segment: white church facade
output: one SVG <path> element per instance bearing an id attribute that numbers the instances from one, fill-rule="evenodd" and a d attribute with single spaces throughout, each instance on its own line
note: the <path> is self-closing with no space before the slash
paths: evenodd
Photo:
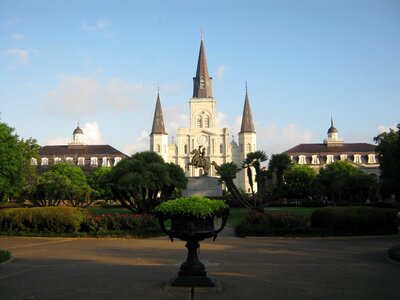
<path id="1" fill-rule="evenodd" d="M 186 167 L 192 158 L 191 152 L 196 149 L 201 149 L 210 163 L 214 161 L 219 165 L 224 163 L 233 162 L 240 167 L 248 152 L 253 152 L 257 150 L 256 134 L 253 122 L 248 94 L 246 89 L 242 119 L 241 129 L 238 135 L 238 143 L 233 140 L 230 141 L 230 134 L 228 128 L 219 128 L 216 123 L 217 113 L 217 102 L 212 93 L 212 77 L 209 76 L 203 39 L 201 39 L 196 75 L 193 79 L 193 96 L 189 99 L 190 115 L 190 123 L 188 128 L 179 128 L 177 134 L 177 139 L 170 142 L 165 127 L 160 98 L 158 93 L 157 98 L 152 129 L 150 136 L 150 150 L 160 154 L 166 162 L 171 162 L 180 166 L 184 169 L 188 177 L 195 177 L 203 175 L 201 168 L 196 168 L 192 166 Z M 237 175 L 236 184 L 240 188 L 247 192 L 251 189 L 245 171 L 241 170 Z M 208 175 L 212 177 L 218 177 L 214 166 L 212 165 Z"/>

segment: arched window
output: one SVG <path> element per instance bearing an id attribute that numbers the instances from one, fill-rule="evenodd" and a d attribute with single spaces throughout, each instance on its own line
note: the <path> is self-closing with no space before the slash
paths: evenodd
<path id="1" fill-rule="evenodd" d="M 202 120 L 201 116 L 197 116 L 196 120 L 197 128 L 201 128 L 202 126 Z"/>
<path id="2" fill-rule="evenodd" d="M 223 144 L 220 144 L 219 147 L 220 154 L 223 154 Z"/>
<path id="3" fill-rule="evenodd" d="M 187 154 L 188 152 L 188 146 L 186 143 L 184 146 L 184 154 Z"/>
<path id="4" fill-rule="evenodd" d="M 205 116 L 204 119 L 204 126 L 205 128 L 209 128 L 210 126 L 210 120 L 208 116 Z"/>
<path id="5" fill-rule="evenodd" d="M 161 147 L 158 143 L 156 146 L 156 151 L 157 153 L 161 153 Z"/>
<path id="6" fill-rule="evenodd" d="M 246 152 L 251 152 L 251 145 L 249 142 L 246 146 Z"/>

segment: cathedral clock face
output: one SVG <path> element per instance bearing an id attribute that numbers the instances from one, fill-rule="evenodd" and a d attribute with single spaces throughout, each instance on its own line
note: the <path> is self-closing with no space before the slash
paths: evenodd
<path id="1" fill-rule="evenodd" d="M 200 135 L 202 136 L 197 137 L 197 143 L 201 145 L 204 145 L 207 141 L 207 137 L 204 135 Z"/>

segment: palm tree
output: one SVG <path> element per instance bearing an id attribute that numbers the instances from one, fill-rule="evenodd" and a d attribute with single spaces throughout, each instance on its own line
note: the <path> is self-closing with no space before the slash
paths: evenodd
<path id="1" fill-rule="evenodd" d="M 244 198 L 234 183 L 234 180 L 236 177 L 237 172 L 240 170 L 236 164 L 232 162 L 221 164 L 219 167 L 213 160 L 212 164 L 215 168 L 217 173 L 220 177 L 219 179 L 220 183 L 224 182 L 225 183 L 228 190 L 234 199 L 248 209 L 252 209 L 253 208 L 251 204 L 245 199 Z"/>
<path id="2" fill-rule="evenodd" d="M 269 174 L 271 178 L 276 178 L 276 185 L 274 190 L 275 190 L 274 194 L 279 197 L 281 194 L 283 182 L 283 179 L 285 171 L 289 168 L 292 163 L 290 157 L 286 154 L 273 154 L 269 162 L 268 169 Z"/>

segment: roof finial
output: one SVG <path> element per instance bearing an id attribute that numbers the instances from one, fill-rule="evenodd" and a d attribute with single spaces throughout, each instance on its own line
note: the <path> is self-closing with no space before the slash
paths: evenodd
<path id="1" fill-rule="evenodd" d="M 201 27 L 201 40 L 203 40 L 203 27 Z"/>
<path id="2" fill-rule="evenodd" d="M 331 127 L 334 127 L 333 116 L 331 114 Z"/>
<path id="3" fill-rule="evenodd" d="M 245 85 L 246 93 L 247 95 L 247 81 L 245 81 Z"/>
<path id="4" fill-rule="evenodd" d="M 158 95 L 160 91 L 160 87 L 158 81 L 157 84 L 157 89 Z"/>

